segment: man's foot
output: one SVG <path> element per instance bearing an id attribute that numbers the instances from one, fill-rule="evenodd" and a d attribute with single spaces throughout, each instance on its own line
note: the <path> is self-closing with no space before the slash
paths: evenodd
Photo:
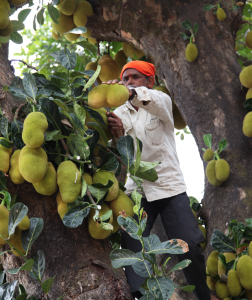
<path id="1" fill-rule="evenodd" d="M 211 300 L 220 300 L 217 298 L 213 295 L 211 295 Z"/>

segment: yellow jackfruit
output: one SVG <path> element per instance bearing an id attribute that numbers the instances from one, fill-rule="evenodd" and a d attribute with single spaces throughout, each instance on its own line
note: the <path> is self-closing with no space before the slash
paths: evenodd
<path id="1" fill-rule="evenodd" d="M 4 206 L 0 204 L 0 234 L 6 238 L 8 238 L 9 234 L 8 233 L 8 227 L 9 213 L 8 209 Z M 0 244 L 2 245 L 6 244 L 6 242 L 0 235 Z"/>
<path id="2" fill-rule="evenodd" d="M 46 116 L 43 113 L 39 112 L 31 112 L 26 118 L 24 122 L 22 136 L 22 138 L 24 142 L 28 147 L 33 148 L 37 148 L 41 146 L 43 144 L 44 140 L 44 135 L 48 127 L 48 124 Z"/>
<path id="3" fill-rule="evenodd" d="M 183 118 L 176 104 L 174 104 L 173 110 L 174 126 L 175 128 L 179 130 L 182 129 L 186 127 L 186 123 Z"/>
<path id="4" fill-rule="evenodd" d="M 222 254 L 224 255 L 226 259 L 226 263 L 230 262 L 231 261 L 236 259 L 236 255 L 232 252 L 226 252 Z M 226 269 L 220 260 L 218 260 L 218 274 L 221 278 L 221 275 L 225 274 L 226 270 Z"/>
<path id="5" fill-rule="evenodd" d="M 120 71 L 118 66 L 115 60 L 114 60 L 110 57 L 105 58 L 107 59 L 103 58 L 99 59 L 98 64 L 100 64 L 101 68 L 101 70 L 99 76 L 102 82 L 106 82 L 110 80 L 118 79 L 120 75 Z M 89 37 L 88 39 L 90 39 Z"/>
<path id="6" fill-rule="evenodd" d="M 126 63 L 127 59 L 127 57 L 124 52 L 125 51 L 122 50 L 118 51 L 114 57 L 114 59 L 118 65 L 120 71 L 120 73 L 123 67 Z"/>
<path id="7" fill-rule="evenodd" d="M 10 156 L 12 152 L 12 146 L 11 148 L 7 148 L 3 146 L 0 143 L 0 170 L 5 173 L 7 173 L 9 169 L 10 163 Z M 5 138 L 1 137 L 0 136 L 0 140 Z"/>
<path id="8" fill-rule="evenodd" d="M 125 54 L 127 57 L 131 57 L 134 61 L 135 57 L 134 55 L 136 55 L 137 59 L 139 59 L 144 56 L 145 56 L 145 53 L 144 52 L 140 50 L 135 48 L 132 44 L 125 42 L 122 43 L 123 50 Z"/>
<path id="9" fill-rule="evenodd" d="M 209 256 L 207 260 L 207 265 L 208 273 L 213 277 L 219 276 L 218 275 L 218 251 L 214 250 L 216 251 L 212 251 Z"/>
<path id="10" fill-rule="evenodd" d="M 75 27 L 72 16 L 68 16 L 62 13 L 60 9 L 60 16 L 58 20 L 60 22 L 57 24 L 53 22 L 52 23 L 52 27 L 54 32 L 56 33 L 59 32 L 61 36 L 62 35 L 66 32 L 70 31 L 71 30 Z"/>
<path id="11" fill-rule="evenodd" d="M 192 62 L 196 60 L 198 56 L 198 50 L 195 44 L 193 43 L 189 43 L 191 44 L 188 44 L 186 49 L 185 52 L 186 59 L 190 62 Z"/>
<path id="12" fill-rule="evenodd" d="M 227 285 L 230 295 L 234 297 L 238 297 L 241 293 L 242 292 L 242 288 L 238 277 L 235 270 L 231 269 L 233 270 L 229 270 L 227 277 Z"/>
<path id="13" fill-rule="evenodd" d="M 4 29 L 9 25 L 10 21 L 9 16 L 10 6 L 8 1 L 6 0 L 1 0 L 0 3 L 0 29 Z"/>
<path id="14" fill-rule="evenodd" d="M 252 31 L 251 31 L 247 33 L 245 40 L 246 46 L 251 49 L 252 49 Z"/>
<path id="15" fill-rule="evenodd" d="M 223 21 L 226 19 L 226 15 L 225 11 L 221 8 L 218 8 L 217 11 L 217 16 L 218 20 Z"/>
<path id="16" fill-rule="evenodd" d="M 215 288 L 216 294 L 216 295 L 220 300 L 224 300 L 226 298 L 230 296 L 227 286 L 224 282 L 218 281 L 216 284 Z"/>
<path id="17" fill-rule="evenodd" d="M 245 117 L 243 123 L 243 131 L 244 135 L 246 135 L 248 137 L 252 137 L 252 112 L 249 112 Z"/>
<path id="18" fill-rule="evenodd" d="M 206 168 L 206 175 L 208 179 L 209 183 L 215 186 L 218 186 L 222 184 L 223 182 L 218 180 L 216 177 L 215 168 L 216 160 L 213 160 L 209 162 Z"/>
<path id="19" fill-rule="evenodd" d="M 120 226 L 117 221 L 117 219 L 114 215 L 113 213 L 113 223 L 112 221 L 113 230 L 110 232 L 113 233 L 117 232 Z"/>
<path id="20" fill-rule="evenodd" d="M 80 34 L 68 33 L 64 35 L 67 40 L 71 42 L 77 40 L 80 36 Z"/>
<path id="21" fill-rule="evenodd" d="M 110 235 L 111 231 L 103 229 L 100 225 L 99 223 L 94 221 L 93 218 L 95 214 L 95 210 L 93 209 L 91 209 L 89 214 L 88 217 L 88 229 L 91 236 L 96 239 L 104 239 L 108 237 Z M 110 209 L 107 204 L 105 204 L 105 203 L 101 205 L 101 210 L 99 211 L 99 215 L 101 216 L 103 215 L 110 210 Z M 112 224 L 113 220 L 113 213 L 110 218 L 109 223 Z"/>
<path id="22" fill-rule="evenodd" d="M 134 204 L 133 202 L 123 191 L 119 190 L 119 194 L 117 198 L 108 204 L 111 209 L 112 209 L 113 213 L 113 214 L 116 218 L 116 220 L 119 215 L 120 217 L 120 212 L 124 210 L 126 214 L 127 215 L 132 217 L 134 216 L 134 212 L 133 210 Z"/>
<path id="23" fill-rule="evenodd" d="M 76 165 L 71 161 L 63 161 L 59 166 L 57 172 L 57 181 L 62 199 L 65 203 L 70 203 L 74 202 L 79 195 L 81 191 L 81 174 Z"/>
<path id="24" fill-rule="evenodd" d="M 94 174 L 93 177 L 93 183 L 98 183 L 107 184 L 110 179 L 113 183 L 113 184 L 109 189 L 109 191 L 105 199 L 105 201 L 112 201 L 116 199 L 118 197 L 119 193 L 119 184 L 116 178 L 114 173 L 109 171 L 101 170 L 100 171 Z"/>
<path id="25" fill-rule="evenodd" d="M 30 228 L 30 220 L 28 216 L 26 214 L 25 216 L 22 220 L 17 226 L 18 228 L 22 230 L 26 230 Z"/>
<path id="26" fill-rule="evenodd" d="M 64 215 L 68 212 L 68 208 L 67 203 L 63 201 L 61 196 L 59 191 L 56 197 L 57 205 L 57 210 L 59 215 L 62 220 L 63 220 Z"/>
<path id="27" fill-rule="evenodd" d="M 16 227 L 14 235 L 11 239 L 11 244 L 19 251 L 20 251 L 24 256 L 25 252 L 22 245 L 21 238 L 22 230 L 20 228 Z M 12 251 L 12 252 L 15 256 L 20 257 L 21 255 L 20 253 L 15 250 Z"/>
<path id="28" fill-rule="evenodd" d="M 79 7 L 81 7 L 83 10 L 83 14 L 87 15 L 85 16 L 89 16 L 93 15 L 93 9 L 91 4 L 89 4 L 91 3 L 85 0 L 81 0 L 76 4 L 81 3 Z"/>
<path id="29" fill-rule="evenodd" d="M 252 259 L 250 256 L 246 255 L 242 256 L 241 256 L 238 261 L 236 267 L 237 274 L 239 278 L 241 285 L 247 290 L 252 290 L 252 275 L 251 277 L 252 271 Z"/>
<path id="30" fill-rule="evenodd" d="M 57 33 L 55 33 L 52 29 L 52 36 L 55 40 L 59 40 L 59 37 Z"/>
<path id="31" fill-rule="evenodd" d="M 246 96 L 246 100 L 252 98 L 252 88 L 248 89 Z"/>
<path id="32" fill-rule="evenodd" d="M 246 290 L 245 292 L 245 296 L 247 299 L 248 300 L 252 300 L 252 290 Z"/>
<path id="33" fill-rule="evenodd" d="M 248 66 L 242 69 L 242 70 L 239 76 L 240 81 L 242 85 L 248 88 L 252 88 L 252 65 Z"/>
<path id="34" fill-rule="evenodd" d="M 92 185 L 93 181 L 92 176 L 88 173 L 83 173 L 82 175 L 88 185 Z"/>
<path id="35" fill-rule="evenodd" d="M 16 6 L 20 6 L 26 3 L 28 1 L 26 0 L 13 0 L 9 1 L 12 2 L 10 3 Z"/>
<path id="36" fill-rule="evenodd" d="M 12 33 L 13 29 L 13 23 L 11 22 L 9 22 L 8 26 L 6 28 L 2 29 L 0 29 L 0 36 L 8 36 Z"/>
<path id="37" fill-rule="evenodd" d="M 226 181 L 228 178 L 230 174 L 230 169 L 229 165 L 227 161 L 223 159 L 219 159 L 216 161 L 215 168 L 215 172 L 217 180 L 222 181 Z"/>
<path id="38" fill-rule="evenodd" d="M 207 285 L 210 290 L 215 290 L 216 281 L 210 276 L 206 276 L 206 281 Z M 207 267 L 206 269 L 206 274 L 209 274 Z"/>
<path id="39" fill-rule="evenodd" d="M 204 152 L 203 157 L 204 161 L 208 162 L 212 160 L 214 156 L 214 151 L 212 149 L 208 149 Z"/>
<path id="40" fill-rule="evenodd" d="M 204 251 L 206 247 L 206 228 L 201 225 L 199 225 L 199 227 L 205 238 L 205 242 L 201 243 L 200 244 L 202 248 L 202 251 Z"/>
<path id="41" fill-rule="evenodd" d="M 85 11 L 85 2 L 87 1 L 79 1 L 78 3 L 77 1 L 76 9 L 73 15 L 73 20 L 75 24 L 77 27 L 81 26 L 85 27 L 86 23 L 87 23 L 87 19 Z"/>
<path id="42" fill-rule="evenodd" d="M 75 13 L 76 5 L 76 0 L 64 0 L 61 6 L 61 12 L 65 15 L 69 16 L 73 15 L 74 11 Z"/>
<path id="43" fill-rule="evenodd" d="M 86 37 L 84 38 L 88 38 L 92 36 L 92 34 L 91 30 L 87 28 L 87 31 L 86 32 L 81 34 L 81 36 Z"/>
<path id="44" fill-rule="evenodd" d="M 46 195 L 51 195 L 56 192 L 58 188 L 57 184 L 56 171 L 52 163 L 50 162 L 48 162 L 48 166 L 45 175 L 42 180 L 36 183 L 33 183 L 33 185 L 35 189 L 39 194 Z"/>

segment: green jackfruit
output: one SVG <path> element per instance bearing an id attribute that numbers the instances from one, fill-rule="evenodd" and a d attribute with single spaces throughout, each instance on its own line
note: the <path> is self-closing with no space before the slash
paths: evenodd
<path id="1" fill-rule="evenodd" d="M 101 68 L 101 70 L 99 76 L 102 82 L 106 82 L 110 80 L 118 79 L 120 75 L 120 71 L 118 66 L 115 60 L 113 60 L 113 58 L 109 56 L 109 57 L 99 59 L 98 64 L 100 64 Z"/>
<path id="2" fill-rule="evenodd" d="M 71 42 L 77 40 L 80 36 L 80 34 L 68 33 L 64 35 L 67 40 Z"/>
<path id="3" fill-rule="evenodd" d="M 26 0 L 11 0 L 10 3 L 16 6 L 20 6 L 26 3 L 28 1 Z"/>
<path id="4" fill-rule="evenodd" d="M 78 3 L 77 1 L 76 9 L 73 15 L 73 19 L 74 23 L 77 27 L 81 26 L 85 27 L 87 22 L 87 17 L 85 13 L 85 2 L 83 1 L 79 1 Z"/>
<path id="5" fill-rule="evenodd" d="M 100 224 L 94 221 L 93 218 L 95 214 L 95 210 L 91 208 L 90 212 L 88 216 L 88 229 L 91 236 L 96 239 L 104 239 L 108 237 L 110 235 L 111 231 L 101 228 Z M 103 215 L 110 210 L 110 209 L 107 204 L 105 204 L 105 203 L 101 205 L 101 210 L 99 211 L 99 215 L 101 216 Z M 112 224 L 113 222 L 113 213 L 110 218 L 109 223 Z"/>
<path id="6" fill-rule="evenodd" d="M 210 276 L 206 276 L 206 281 L 207 285 L 210 290 L 215 290 L 216 281 Z M 206 269 L 206 274 L 209 274 L 207 267 Z"/>
<path id="7" fill-rule="evenodd" d="M 100 171 L 94 174 L 93 177 L 93 183 L 98 183 L 107 184 L 110 179 L 113 183 L 113 184 L 109 189 L 109 191 L 105 199 L 105 201 L 112 201 L 116 199 L 118 197 L 119 193 L 119 184 L 113 172 L 106 171 L 104 170 L 100 170 Z"/>
<path id="8" fill-rule="evenodd" d="M 105 84 L 102 84 L 94 88 L 89 92 L 88 97 L 88 103 L 91 108 L 101 108 L 106 106 L 106 98 L 107 92 L 109 85 Z"/>
<path id="9" fill-rule="evenodd" d="M 59 37 L 57 33 L 55 33 L 52 29 L 52 36 L 55 40 L 59 40 Z"/>
<path id="10" fill-rule="evenodd" d="M 252 112 L 248 112 L 250 113 L 247 113 L 244 119 L 243 124 L 243 131 L 244 135 L 246 135 L 248 137 L 252 137 Z"/>
<path id="11" fill-rule="evenodd" d="M 21 174 L 19 170 L 19 158 L 21 150 L 17 149 L 13 154 L 10 159 L 10 167 L 9 174 L 11 179 L 13 183 L 17 184 L 21 184 L 26 181 L 25 180 Z"/>
<path id="12" fill-rule="evenodd" d="M 42 180 L 36 183 L 33 183 L 33 185 L 35 189 L 39 194 L 46 195 L 51 195 L 56 192 L 58 188 L 57 184 L 57 180 L 56 171 L 52 163 L 50 162 L 48 162 L 48 166 L 45 175 Z"/>
<path id="13" fill-rule="evenodd" d="M 67 203 L 63 201 L 61 196 L 59 191 L 56 197 L 57 205 L 57 210 L 59 215 L 62 220 L 63 220 L 64 215 L 68 212 L 68 207 Z"/>
<path id="14" fill-rule="evenodd" d="M 41 147 L 37 148 L 31 148 L 27 146 L 23 147 L 20 153 L 19 162 L 19 169 L 21 174 L 27 182 L 34 183 L 41 181 L 45 175 L 47 168 L 48 164 L 47 159 L 47 155 L 45 151 Z"/>
<path id="15" fill-rule="evenodd" d="M 246 100 L 252 98 L 252 88 L 248 89 L 246 96 Z"/>
<path id="16" fill-rule="evenodd" d="M 248 249 L 248 254 L 251 258 L 252 256 L 252 242 L 250 242 Z"/>
<path id="17" fill-rule="evenodd" d="M 246 290 L 245 292 L 245 296 L 247 299 L 248 300 L 252 300 L 252 290 Z"/>
<path id="18" fill-rule="evenodd" d="M 226 298 L 230 296 L 227 285 L 223 282 L 219 281 L 216 284 L 215 288 L 216 294 L 216 295 L 220 300 L 224 300 Z"/>
<path id="19" fill-rule="evenodd" d="M 14 235 L 11 239 L 11 244 L 19 251 L 20 251 L 24 256 L 25 252 L 22 245 L 21 238 L 22 230 L 20 228 L 16 227 Z M 12 251 L 12 252 L 15 256 L 20 257 L 21 255 L 20 253 L 15 250 Z"/>
<path id="20" fill-rule="evenodd" d="M 122 50 L 118 51 L 114 57 L 114 59 L 118 65 L 120 71 L 120 73 L 123 67 L 126 63 L 127 61 L 127 57 L 124 52 L 125 51 Z"/>
<path id="21" fill-rule="evenodd" d="M 117 219 L 118 216 L 120 216 L 120 212 L 124 210 L 126 214 L 127 215 L 132 217 L 134 216 L 134 212 L 133 210 L 134 204 L 133 202 L 123 191 L 119 190 L 119 194 L 117 198 L 108 204 L 110 208 L 111 208 L 116 219 Z"/>
<path id="22" fill-rule="evenodd" d="M 22 230 L 26 230 L 30 228 L 30 220 L 28 216 L 26 214 L 25 216 L 22 220 L 17 226 L 18 228 Z"/>
<path id="23" fill-rule="evenodd" d="M 71 203 L 74 202 L 79 195 L 81 191 L 81 174 L 76 165 L 71 161 L 63 161 L 59 166 L 57 172 L 57 181 L 59 188 L 60 193 L 63 201 L 67 203 Z"/>
<path id="24" fill-rule="evenodd" d="M 241 285 L 247 290 L 252 290 L 252 275 L 251 277 L 252 271 L 252 259 L 250 256 L 246 255 L 242 256 L 241 256 L 238 261 L 236 267 L 237 274 L 239 278 Z"/>
<path id="25" fill-rule="evenodd" d="M 203 157 L 204 161 L 208 162 L 212 160 L 214 156 L 214 151 L 212 149 L 208 149 L 204 152 Z"/>
<path id="26" fill-rule="evenodd" d="M 88 173 L 83 173 L 82 175 L 88 185 L 92 185 L 93 184 L 93 180 L 91 175 Z"/>
<path id="27" fill-rule="evenodd" d="M 91 3 L 85 0 L 81 0 L 76 4 L 78 5 L 79 3 L 79 10 L 81 6 L 82 10 L 82 13 L 87 16 L 89 16 L 93 15 L 93 9 L 91 4 L 89 4 Z M 77 8 L 76 9 L 77 11 Z"/>
<path id="28" fill-rule="evenodd" d="M 214 250 L 216 251 L 212 251 L 209 256 L 207 260 L 207 265 L 208 273 L 213 277 L 219 276 L 218 275 L 218 251 Z"/>
<path id="29" fill-rule="evenodd" d="M 217 11 L 217 16 L 218 20 L 223 21 L 226 19 L 226 15 L 225 11 L 221 8 L 218 8 Z"/>
<path id="30" fill-rule="evenodd" d="M 139 59 L 144 56 L 145 56 L 145 53 L 144 52 L 140 50 L 135 48 L 132 44 L 125 42 L 122 43 L 123 50 L 126 56 L 129 57 L 131 57 L 134 61 L 135 59 L 135 54 L 137 58 L 138 59 Z"/>
<path id="31" fill-rule="evenodd" d="M 231 269 L 233 270 L 229 270 L 227 277 L 227 285 L 230 295 L 234 297 L 238 297 L 241 293 L 242 292 L 242 288 L 238 277 L 235 270 Z"/>
<path id="32" fill-rule="evenodd" d="M 61 6 L 61 12 L 65 15 L 69 16 L 73 15 L 74 11 L 75 13 L 76 5 L 76 1 L 74 0 L 64 0 Z"/>
<path id="33" fill-rule="evenodd" d="M 86 37 L 84 38 L 88 38 L 92 36 L 92 34 L 91 30 L 87 28 L 87 31 L 86 32 L 81 34 L 81 36 Z"/>
<path id="34" fill-rule="evenodd" d="M 205 238 L 205 242 L 201 243 L 200 244 L 202 248 L 202 251 L 204 251 L 206 247 L 206 228 L 201 225 L 199 225 L 199 227 Z"/>
<path id="35" fill-rule="evenodd" d="M 222 181 L 226 181 L 228 178 L 230 174 L 230 169 L 229 165 L 227 161 L 223 159 L 220 159 L 216 161 L 215 166 L 215 172 L 217 180 Z"/>
<path id="36" fill-rule="evenodd" d="M 52 27 L 54 32 L 56 33 L 59 32 L 61 36 L 62 35 L 66 32 L 70 31 L 71 30 L 75 27 L 75 25 L 73 21 L 73 17 L 71 16 L 64 15 L 61 11 L 62 10 L 58 10 L 60 11 L 60 17 L 58 19 L 59 23 L 57 24 L 53 22 L 52 23 Z"/>
<path id="37" fill-rule="evenodd" d="M 252 88 L 252 65 L 248 66 L 242 69 L 242 70 L 239 76 L 240 81 L 242 85 L 248 88 Z"/>
<path id="38" fill-rule="evenodd" d="M 8 231 L 8 227 L 9 213 L 8 209 L 4 206 L 0 204 L 0 234 L 6 238 L 8 238 L 9 234 Z M 2 245 L 6 244 L 6 242 L 0 235 L 0 244 Z"/>
<path id="39" fill-rule="evenodd" d="M 191 44 L 188 44 L 186 49 L 185 52 L 186 59 L 190 62 L 192 62 L 196 60 L 198 56 L 198 50 L 195 44 L 193 43 L 189 43 Z"/>
<path id="40" fill-rule="evenodd" d="M 247 47 L 251 49 L 252 49 L 252 31 L 249 31 L 246 36 L 245 41 Z"/>
<path id="41" fill-rule="evenodd" d="M 176 104 L 174 104 L 173 109 L 174 126 L 175 128 L 179 130 L 184 128 L 186 127 L 186 123 L 183 118 Z"/>
<path id="42" fill-rule="evenodd" d="M 231 261 L 236 259 L 236 255 L 232 252 L 226 252 L 222 254 L 224 255 L 226 259 L 226 263 L 230 262 Z M 221 277 L 224 273 L 225 275 L 226 269 L 220 260 L 218 260 L 218 275 Z"/>
<path id="43" fill-rule="evenodd" d="M 2 29 L 0 29 L 0 36 L 8 36 L 12 33 L 13 29 L 13 23 L 11 22 L 9 22 L 8 26 L 6 28 Z"/>
<path id="44" fill-rule="evenodd" d="M 7 148 L 3 146 L 0 143 L 0 170 L 5 173 L 7 173 L 9 169 L 10 165 L 10 156 L 12 153 L 12 146 L 11 148 Z M 5 138 L 1 137 L 0 136 L 0 140 Z"/>
<path id="45" fill-rule="evenodd" d="M 24 142 L 28 147 L 33 148 L 37 148 L 41 146 L 43 144 L 44 140 L 44 136 L 46 131 L 48 127 L 48 124 L 46 116 L 43 113 L 39 112 L 31 112 L 26 118 L 24 122 L 22 136 L 22 138 Z"/>
<path id="46" fill-rule="evenodd" d="M 209 183 L 215 186 L 218 186 L 222 184 L 223 182 L 218 180 L 216 177 L 215 168 L 216 160 L 213 160 L 209 162 L 206 168 L 206 175 L 208 179 Z"/>
<path id="47" fill-rule="evenodd" d="M 113 233 L 117 232 L 120 227 L 120 226 L 117 221 L 117 219 L 114 215 L 113 213 L 113 223 L 112 221 L 113 230 L 110 232 Z"/>
<path id="48" fill-rule="evenodd" d="M 10 21 L 9 16 L 10 6 L 8 1 L 6 0 L 1 0 L 0 3 L 0 29 L 4 29 L 9 25 Z"/>

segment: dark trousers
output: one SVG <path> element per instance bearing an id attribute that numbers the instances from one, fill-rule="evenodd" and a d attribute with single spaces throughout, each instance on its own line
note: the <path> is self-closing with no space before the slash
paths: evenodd
<path id="1" fill-rule="evenodd" d="M 210 293 L 206 283 L 206 270 L 204 258 L 201 247 L 199 243 L 204 242 L 204 237 L 200 229 L 199 229 L 197 221 L 191 210 L 189 203 L 189 199 L 186 193 L 183 193 L 175 196 L 151 202 L 147 202 L 146 198 L 142 198 L 142 206 L 148 215 L 146 228 L 143 234 L 144 237 L 149 236 L 156 218 L 160 213 L 162 222 L 167 234 L 168 239 L 182 239 L 189 245 L 189 251 L 184 254 L 178 255 L 179 262 L 185 259 L 189 259 L 193 262 L 189 266 L 183 269 L 184 274 L 188 284 L 191 285 L 195 285 L 194 296 L 199 300 L 210 300 Z M 139 288 L 146 279 L 136 274 L 131 266 L 127 266 L 125 269 L 127 280 L 131 288 L 132 293 L 139 291 Z M 142 250 L 140 242 L 132 238 L 122 229 L 122 238 L 121 245 L 123 249 L 128 249 L 134 252 L 138 252 Z M 136 214 L 134 219 L 137 219 Z"/>

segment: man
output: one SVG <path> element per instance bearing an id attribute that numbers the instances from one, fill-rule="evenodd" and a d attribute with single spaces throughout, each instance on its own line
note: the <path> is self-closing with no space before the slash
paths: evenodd
<path id="1" fill-rule="evenodd" d="M 144 180 L 143 187 L 143 196 L 141 204 L 148 216 L 146 229 L 143 236 L 149 236 L 151 230 L 156 217 L 160 214 L 165 229 L 169 239 L 181 239 L 188 243 L 189 251 L 182 255 L 178 255 L 179 261 L 189 258 L 192 262 L 188 267 L 183 270 L 188 283 L 195 286 L 194 294 L 198 300 L 203 300 L 218 299 L 213 296 L 211 297 L 206 282 L 206 272 L 204 258 L 200 244 L 204 241 L 204 237 L 192 212 L 189 203 L 189 199 L 185 192 L 186 188 L 177 157 L 174 135 L 174 129 L 171 98 L 164 93 L 156 90 L 151 90 L 154 84 L 155 68 L 152 64 L 141 61 L 132 61 L 124 66 L 121 73 L 121 83 L 129 89 L 129 101 L 115 110 L 110 116 L 107 112 L 109 125 L 112 134 L 117 138 L 126 135 L 131 135 L 135 141 L 136 136 L 143 142 L 142 160 L 152 162 L 160 161 L 161 163 L 156 168 L 158 176 L 158 180 L 153 183 Z M 136 274 L 131 266 L 125 268 L 127 279 L 134 297 L 139 299 L 142 296 L 138 289 L 145 279 Z M 122 231 L 122 247 L 135 252 L 141 251 L 141 246 L 139 241 L 132 238 L 126 232 Z M 126 194 L 130 195 L 136 187 L 134 181 L 128 178 L 126 185 Z M 116 80 L 107 82 L 107 84 L 113 84 L 119 82 Z"/>

